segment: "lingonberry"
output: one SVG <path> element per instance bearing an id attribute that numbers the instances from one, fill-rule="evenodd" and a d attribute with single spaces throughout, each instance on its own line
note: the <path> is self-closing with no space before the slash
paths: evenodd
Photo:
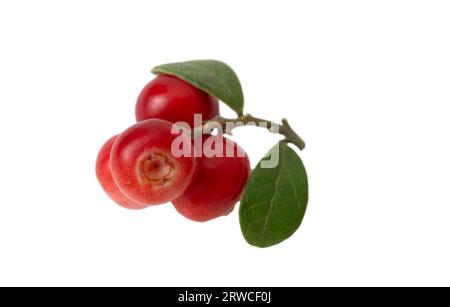
<path id="1" fill-rule="evenodd" d="M 200 160 L 198 173 L 196 177 L 185 193 L 172 202 L 178 212 L 189 219 L 200 222 L 210 220 L 220 216 L 226 215 L 232 211 L 235 205 L 239 200 L 250 173 L 250 165 L 248 157 L 243 150 L 235 143 L 221 136 L 211 136 L 203 141 L 203 154 Z"/>
<path id="2" fill-rule="evenodd" d="M 118 204 L 128 209 L 132 209 L 136 210 L 145 208 L 145 207 L 134 202 L 129 199 L 120 191 L 113 178 L 111 173 L 110 162 L 110 155 L 111 149 L 114 143 L 118 136 L 114 136 L 107 141 L 101 148 L 98 155 L 96 163 L 96 174 L 99 182 L 102 187 L 108 196 Z"/>
<path id="3" fill-rule="evenodd" d="M 179 138 L 186 144 L 192 147 L 190 137 L 184 134 L 171 134 L 172 123 L 158 119 L 150 119 L 138 123 L 128 129 L 120 135 L 114 144 L 111 153 L 111 168 L 113 177 L 122 192 L 129 198 L 139 204 L 146 205 L 155 205 L 169 202 L 181 195 L 189 185 L 197 169 L 197 161 L 192 154 L 175 158 L 171 151 L 172 143 Z M 182 150 L 191 152 L 192 148 Z"/>
<path id="4" fill-rule="evenodd" d="M 204 120 L 211 119 L 219 114 L 219 109 L 218 100 L 205 92 L 200 90 L 186 82 L 173 76 L 165 75 L 159 75 L 145 86 L 138 97 L 136 107 L 136 117 L 137 121 L 155 118 L 163 119 L 173 123 L 180 122 L 185 122 L 189 124 L 191 128 L 194 127 L 194 114 L 201 114 Z"/>

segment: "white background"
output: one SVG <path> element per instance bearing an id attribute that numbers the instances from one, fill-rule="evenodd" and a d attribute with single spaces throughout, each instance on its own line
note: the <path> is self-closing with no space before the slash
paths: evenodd
<path id="1" fill-rule="evenodd" d="M 0 285 L 171 286 L 375 286 L 450 285 L 450 144 L 449 140 L 450 68 L 450 5 L 448 1 L 148 1 L 18 1 L 0 1 Z M 103 193 L 95 179 L 94 166 L 98 149 L 106 139 L 133 124 L 135 99 L 143 85 L 151 79 L 150 69 L 157 64 L 203 58 L 219 59 L 228 63 L 236 70 L 244 87 L 247 112 L 279 121 L 285 115 L 308 143 L 301 155 L 310 175 L 310 203 L 303 225 L 291 239 L 267 250 L 250 247 L 241 236 L 237 213 L 203 224 L 191 222 L 178 215 L 170 204 L 138 212 L 126 211 L 113 204 Z M 236 130 L 235 138 L 250 154 L 253 166 L 279 138 L 251 128 Z"/>

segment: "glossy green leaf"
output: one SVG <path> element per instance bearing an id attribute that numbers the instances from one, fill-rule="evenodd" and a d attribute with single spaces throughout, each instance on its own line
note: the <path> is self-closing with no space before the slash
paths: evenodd
<path id="1" fill-rule="evenodd" d="M 267 157 L 262 160 L 257 166 L 253 172 L 246 187 L 242 198 L 239 212 L 241 228 L 244 237 L 249 244 L 259 247 L 268 247 L 279 243 L 290 237 L 299 227 L 302 221 L 307 207 L 308 197 L 308 183 L 306 171 L 300 157 L 286 143 L 281 142 L 270 151 L 268 156 L 272 156 L 279 152 L 279 162 L 277 166 L 273 168 L 266 168 L 262 167 L 267 163 Z"/>
<path id="2" fill-rule="evenodd" d="M 226 64 L 222 62 L 214 60 L 197 60 L 195 61 L 166 64 L 155 67 L 151 72 L 155 74 L 167 74 L 175 76 L 216 97 L 233 109 L 238 115 L 242 115 L 244 106 L 244 100 L 242 88 L 239 80 L 235 72 Z"/>

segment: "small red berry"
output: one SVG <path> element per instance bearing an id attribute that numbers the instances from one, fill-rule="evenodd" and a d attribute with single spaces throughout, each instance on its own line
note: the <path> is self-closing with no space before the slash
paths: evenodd
<path id="1" fill-rule="evenodd" d="M 155 118 L 163 119 L 173 123 L 180 122 L 185 122 L 189 124 L 191 128 L 194 127 L 194 114 L 201 114 L 203 120 L 211 119 L 219 114 L 219 107 L 218 100 L 214 97 L 182 80 L 172 76 L 166 75 L 159 75 L 147 84 L 141 92 L 137 100 L 136 109 L 136 117 L 137 121 Z"/>
<path id="2" fill-rule="evenodd" d="M 250 163 L 248 157 L 243 150 L 236 143 L 219 136 L 211 136 L 204 141 L 204 152 L 200 159 L 198 175 L 183 195 L 176 199 L 172 202 L 179 213 L 191 220 L 201 222 L 210 220 L 220 216 L 226 215 L 232 211 L 235 205 L 239 200 L 250 173 Z M 212 144 L 216 146 L 221 145 L 221 150 L 223 157 L 213 156 L 208 153 L 208 144 Z M 217 148 L 213 148 L 212 152 L 217 152 Z"/>
<path id="3" fill-rule="evenodd" d="M 109 197 L 124 208 L 137 210 L 145 208 L 145 206 L 140 205 L 134 202 L 129 199 L 120 191 L 113 178 L 111 173 L 110 162 L 110 155 L 111 149 L 114 143 L 118 136 L 114 136 L 107 141 L 102 147 L 99 152 L 96 163 L 96 174 L 100 184 Z"/>
<path id="4" fill-rule="evenodd" d="M 158 119 L 150 119 L 138 123 L 128 129 L 120 135 L 114 144 L 111 153 L 111 167 L 113 178 L 123 193 L 129 198 L 139 204 L 146 205 L 155 205 L 169 202 L 178 197 L 186 190 L 197 170 L 197 162 L 192 153 L 192 145 L 189 136 L 180 133 L 171 134 L 172 123 Z M 179 138 L 191 148 L 186 149 L 190 154 L 186 156 L 176 157 L 172 152 L 172 143 Z"/>

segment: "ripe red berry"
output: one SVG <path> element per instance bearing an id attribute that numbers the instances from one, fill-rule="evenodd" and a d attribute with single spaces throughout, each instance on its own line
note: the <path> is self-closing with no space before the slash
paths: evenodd
<path id="1" fill-rule="evenodd" d="M 219 136 L 211 136 L 204 141 L 203 155 L 200 159 L 198 175 L 183 195 L 173 201 L 173 203 L 177 211 L 189 219 L 200 222 L 210 220 L 220 216 L 226 215 L 232 211 L 235 205 L 239 200 L 250 173 L 250 163 L 248 157 L 242 149 L 236 143 Z M 223 157 L 211 156 L 208 152 L 208 147 L 210 143 L 221 144 L 223 149 L 212 148 L 213 153 L 219 151 L 223 153 Z M 233 156 L 225 156 L 228 153 Z M 242 152 L 241 156 L 237 155 Z"/>
<path id="2" fill-rule="evenodd" d="M 169 202 L 181 195 L 189 185 L 197 169 L 197 160 L 193 157 L 191 140 L 186 134 L 171 134 L 172 123 L 158 119 L 150 119 L 138 123 L 128 129 L 120 135 L 114 144 L 111 153 L 111 167 L 113 178 L 123 193 L 129 198 L 139 204 L 146 205 L 155 205 Z M 177 139 L 191 147 L 182 149 L 189 152 L 188 156 L 175 157 L 171 150 L 172 144 Z"/>
<path id="3" fill-rule="evenodd" d="M 110 162 L 110 155 L 111 149 L 114 143 L 118 136 L 114 136 L 107 141 L 102 147 L 99 152 L 96 163 L 96 174 L 100 184 L 109 197 L 124 208 L 137 210 L 145 208 L 145 206 L 140 205 L 134 202 L 129 199 L 120 191 L 113 178 L 111 173 Z"/>
<path id="4" fill-rule="evenodd" d="M 213 118 L 219 114 L 219 107 L 217 99 L 189 84 L 175 77 L 167 75 L 159 75 L 145 86 L 138 97 L 136 107 L 136 117 L 137 121 L 155 118 L 163 119 L 173 123 L 182 121 L 188 123 L 192 129 L 194 126 L 194 114 L 201 114 L 203 120 L 207 120 Z"/>

